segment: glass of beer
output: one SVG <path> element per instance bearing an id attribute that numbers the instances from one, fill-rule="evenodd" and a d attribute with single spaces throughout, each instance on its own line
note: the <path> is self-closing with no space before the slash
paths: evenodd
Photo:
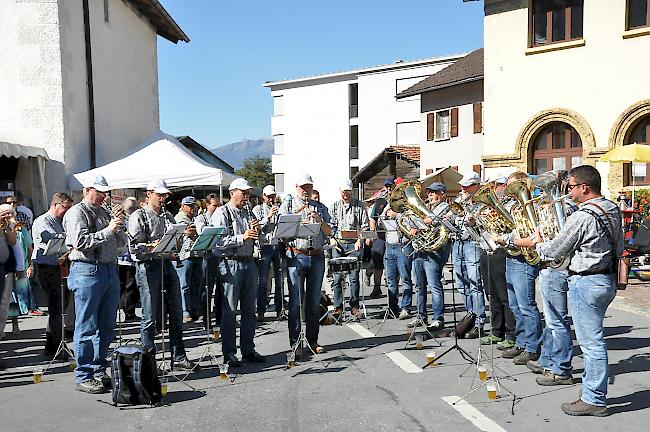
<path id="1" fill-rule="evenodd" d="M 38 366 L 34 368 L 33 373 L 33 382 L 36 384 L 40 384 L 42 381 L 43 368 L 39 366 Z"/>
<path id="2" fill-rule="evenodd" d="M 435 359 L 436 358 L 435 353 L 434 351 L 430 351 L 426 353 L 427 363 L 430 366 L 436 366 Z"/>
<path id="3" fill-rule="evenodd" d="M 485 364 L 482 363 L 478 365 L 478 370 L 479 378 L 481 381 L 485 381 L 487 378 L 487 368 Z"/>
<path id="4" fill-rule="evenodd" d="M 168 390 L 168 383 L 167 378 L 164 377 L 160 379 L 161 385 L 161 394 L 164 398 L 167 394 Z"/>
<path id="5" fill-rule="evenodd" d="M 286 356 L 287 356 L 287 368 L 292 368 L 294 365 L 295 367 L 295 354 L 292 352 L 288 352 Z"/>
<path id="6" fill-rule="evenodd" d="M 491 380 L 486 384 L 489 399 L 492 400 L 496 400 L 497 398 L 497 386 L 495 382 Z"/>
<path id="7" fill-rule="evenodd" d="M 228 380 L 228 364 L 219 364 L 220 378 L 220 379 L 224 381 Z"/>
<path id="8" fill-rule="evenodd" d="M 219 340 L 221 335 L 220 332 L 220 328 L 219 326 L 215 326 L 212 330 L 212 336 L 213 340 L 217 341 Z"/>
<path id="9" fill-rule="evenodd" d="M 416 334 L 416 348 L 417 350 L 421 350 L 423 347 L 423 335 L 421 334 Z"/>

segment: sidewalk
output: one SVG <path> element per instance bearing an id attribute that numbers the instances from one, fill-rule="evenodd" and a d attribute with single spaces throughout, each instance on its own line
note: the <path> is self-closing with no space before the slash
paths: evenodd
<path id="1" fill-rule="evenodd" d="M 626 290 L 618 290 L 617 295 L 611 307 L 650 317 L 650 282 L 646 282 L 635 279 L 630 279 Z"/>

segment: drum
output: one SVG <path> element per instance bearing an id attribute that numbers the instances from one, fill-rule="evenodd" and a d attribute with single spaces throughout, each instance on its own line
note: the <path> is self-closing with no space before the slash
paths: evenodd
<path id="1" fill-rule="evenodd" d="M 350 272 L 354 270 L 359 267 L 359 262 L 358 258 L 354 257 L 336 257 L 338 258 L 333 258 L 329 260 L 329 265 L 331 272 Z"/>

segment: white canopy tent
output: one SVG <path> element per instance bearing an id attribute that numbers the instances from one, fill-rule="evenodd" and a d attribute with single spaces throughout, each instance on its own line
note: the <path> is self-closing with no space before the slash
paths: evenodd
<path id="1" fill-rule="evenodd" d="M 189 150 L 174 137 L 163 132 L 158 132 L 146 140 L 144 144 L 125 157 L 103 166 L 73 175 L 70 179 L 70 188 L 74 190 L 81 190 L 83 182 L 97 175 L 103 175 L 112 189 L 144 189 L 151 179 L 159 178 L 164 180 L 170 188 L 174 188 L 198 186 L 227 186 L 237 177 L 209 165 Z"/>

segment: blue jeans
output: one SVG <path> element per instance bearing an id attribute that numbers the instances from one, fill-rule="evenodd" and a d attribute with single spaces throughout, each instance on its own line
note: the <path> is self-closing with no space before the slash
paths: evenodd
<path id="1" fill-rule="evenodd" d="M 169 340 L 173 360 L 183 360 L 186 356 L 183 339 L 181 299 L 178 277 L 173 264 L 167 259 L 161 264 L 160 260 L 149 260 L 138 263 L 136 269 L 136 282 L 138 286 L 142 308 L 141 331 L 141 340 L 146 349 L 153 354 L 156 350 L 155 344 L 156 326 L 157 321 L 161 322 L 167 318 L 160 316 L 162 302 L 161 293 L 161 279 L 164 280 L 165 292 L 165 311 L 169 318 Z"/>
<path id="2" fill-rule="evenodd" d="M 537 307 L 535 296 L 535 280 L 539 272 L 539 267 L 530 265 L 520 256 L 514 257 L 508 256 L 506 259 L 506 279 L 508 291 L 508 302 L 511 310 L 515 317 L 515 342 L 516 346 L 523 348 L 528 352 L 535 353 L 539 352 L 541 340 L 541 323 L 539 311 Z"/>
<path id="3" fill-rule="evenodd" d="M 254 340 L 256 321 L 255 314 L 256 306 L 258 269 L 256 264 L 253 260 L 247 261 L 239 261 L 231 259 L 222 258 L 219 263 L 219 278 L 222 283 L 224 292 L 224 299 L 222 303 L 222 320 L 221 324 L 222 344 L 222 349 L 224 356 L 236 354 L 236 325 L 237 305 L 240 304 L 241 321 L 240 334 L 240 349 L 243 356 L 253 353 L 255 347 Z"/>
<path id="4" fill-rule="evenodd" d="M 426 318 L 427 291 L 431 292 L 432 298 L 432 303 L 433 319 L 444 319 L 444 295 L 442 281 L 442 274 L 444 266 L 448 259 L 451 251 L 451 244 L 445 244 L 440 250 L 431 252 L 418 252 L 415 257 L 413 266 L 414 265 L 417 276 L 418 303 L 417 301 L 418 316 L 422 318 Z"/>
<path id="5" fill-rule="evenodd" d="M 539 284 L 543 300 L 543 308 L 545 320 L 545 326 L 542 337 L 543 341 L 539 363 L 542 368 L 550 370 L 557 375 L 569 375 L 572 371 L 572 338 L 568 313 L 567 295 L 568 287 L 567 281 L 568 277 L 568 271 L 559 271 L 551 268 L 541 269 L 539 276 Z"/>
<path id="6" fill-rule="evenodd" d="M 356 268 L 349 273 L 350 299 L 350 306 L 353 308 L 359 306 L 359 294 L 360 290 L 359 277 L 360 270 Z M 333 275 L 333 280 L 332 287 L 334 294 L 334 308 L 343 307 L 343 298 L 342 285 L 344 277 L 344 274 L 340 272 L 335 272 Z M 355 243 L 353 241 L 348 243 L 340 243 L 341 247 L 347 254 L 345 255 L 341 254 L 337 249 L 333 249 L 333 258 L 344 256 L 353 257 L 359 257 L 362 251 L 355 251 L 354 248 Z"/>
<path id="7" fill-rule="evenodd" d="M 308 343 L 313 346 L 318 343 L 320 310 L 320 294 L 325 268 L 324 255 L 308 256 L 287 251 L 286 257 L 287 262 L 289 301 L 288 308 L 288 324 L 290 344 L 292 347 L 297 341 L 301 329 L 300 308 L 300 301 L 304 301 L 305 313 L 305 335 Z"/>
<path id="8" fill-rule="evenodd" d="M 117 264 L 101 263 L 90 263 L 74 261 L 71 266 L 68 278 L 68 287 L 74 295 L 76 316 L 74 336 L 74 351 L 76 356 L 75 381 L 79 383 L 92 379 L 95 374 L 105 372 L 108 365 L 107 357 L 110 344 L 114 337 L 114 331 L 120 295 L 120 289 Z"/>
<path id="9" fill-rule="evenodd" d="M 582 394 L 581 399 L 588 404 L 605 407 L 606 403 L 608 372 L 608 354 L 603 332 L 603 322 L 605 313 L 616 294 L 616 284 L 615 275 L 591 275 L 589 276 L 570 276 L 568 281 L 569 293 L 571 298 L 572 314 L 576 337 L 584 356 L 584 371 L 582 377 Z"/>
<path id="10" fill-rule="evenodd" d="M 175 268 L 178 275 L 181 296 L 183 315 L 196 317 L 203 314 L 203 300 L 204 296 L 203 277 L 203 259 L 198 257 L 192 257 L 181 261 L 184 266 Z"/>
<path id="11" fill-rule="evenodd" d="M 257 303 L 257 312 L 261 313 L 265 312 L 268 304 L 267 287 L 268 274 L 270 270 L 271 264 L 273 264 L 274 272 L 274 280 L 275 290 L 274 297 L 275 311 L 279 313 L 282 309 L 283 297 L 282 269 L 280 251 L 278 245 L 263 245 L 261 249 L 261 259 L 259 263 L 259 279 Z"/>
<path id="12" fill-rule="evenodd" d="M 481 284 L 480 265 L 481 249 L 475 242 L 467 240 L 468 241 L 455 241 L 452 247 L 452 257 L 454 269 L 454 277 L 457 289 L 463 295 L 465 307 L 468 312 L 473 312 L 476 316 L 476 327 L 483 327 L 486 318 L 485 309 L 485 301 Z"/>
<path id="13" fill-rule="evenodd" d="M 386 243 L 386 247 L 384 255 L 384 264 L 388 291 L 389 307 L 395 311 L 398 304 L 398 289 L 400 278 L 402 279 L 403 293 L 400 309 L 405 309 L 410 308 L 412 304 L 413 285 L 411 275 L 413 259 L 402 251 L 403 243 L 393 244 Z M 411 252 L 412 250 L 409 245 L 406 252 Z"/>

